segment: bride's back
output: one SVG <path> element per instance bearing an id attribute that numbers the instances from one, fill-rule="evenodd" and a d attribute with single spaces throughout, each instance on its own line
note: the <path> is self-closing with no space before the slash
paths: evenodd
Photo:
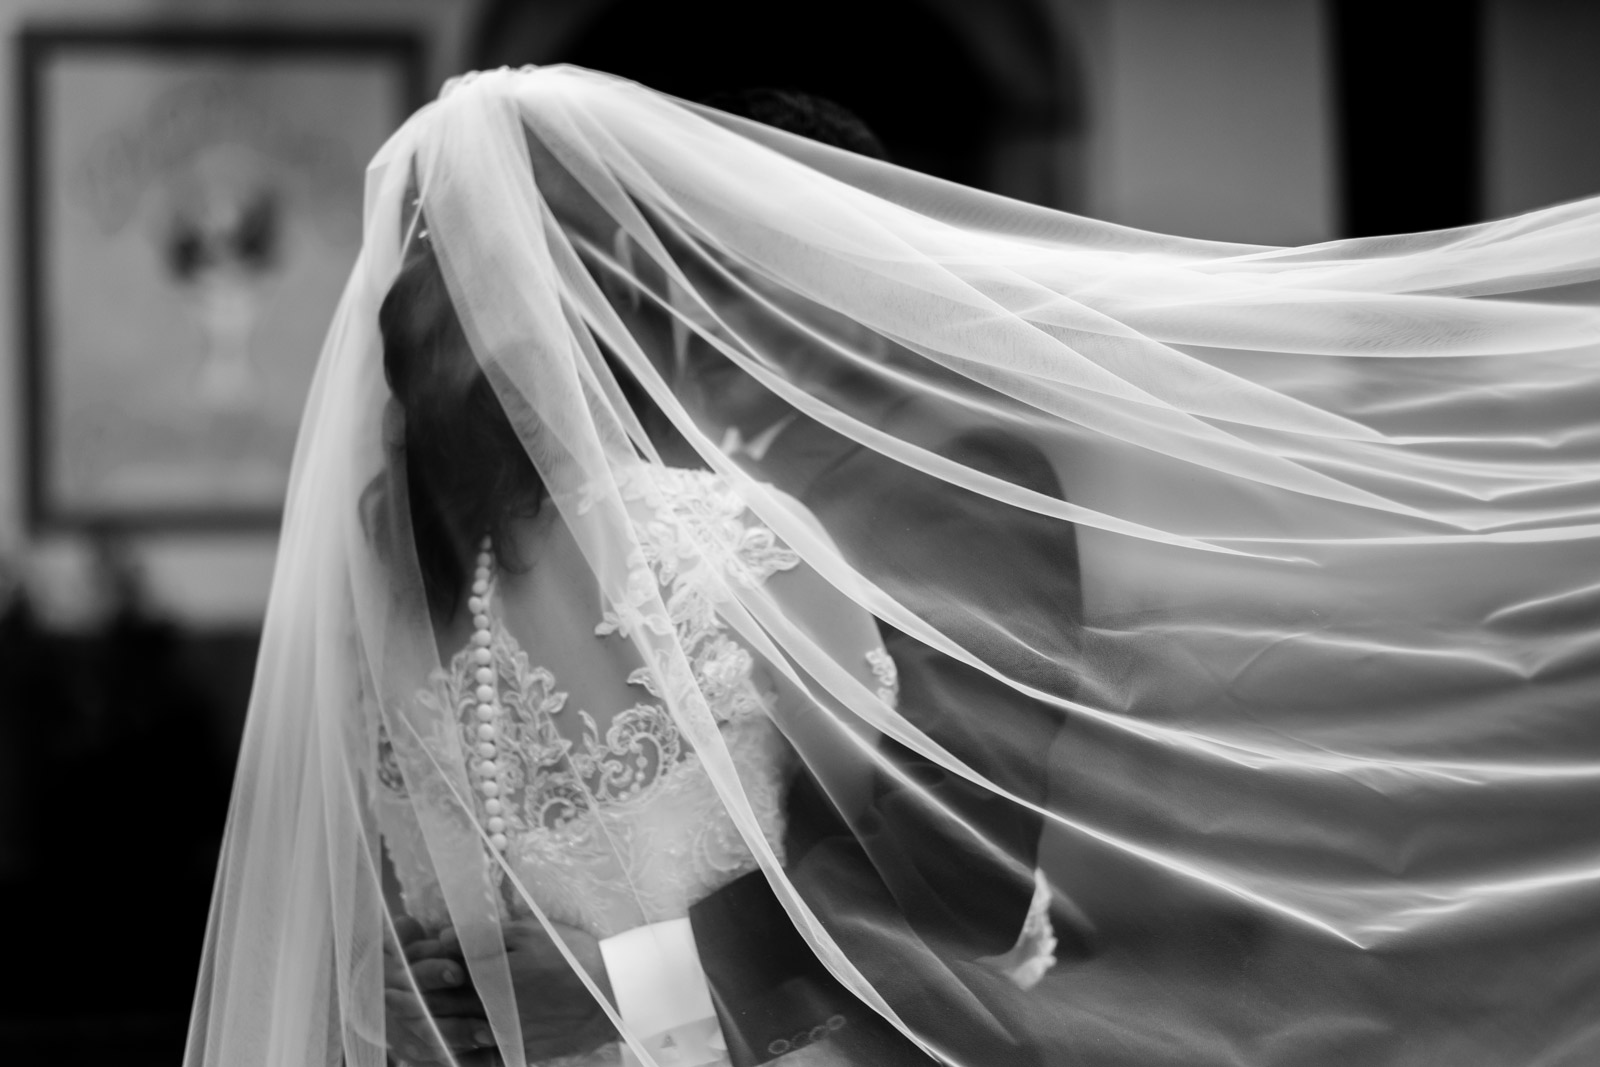
<path id="1" fill-rule="evenodd" d="M 492 540 L 476 558 L 464 611 L 436 628 L 442 664 L 415 699 L 458 726 L 463 747 L 474 752 L 475 815 L 492 834 L 494 846 L 547 917 L 608 936 L 647 922 L 682 916 L 692 903 L 756 865 L 698 757 L 667 710 L 659 679 L 672 673 L 669 665 L 648 667 L 628 636 L 639 620 L 624 605 L 606 604 L 567 524 L 552 516 L 512 527 L 526 565 L 514 572 L 496 566 Z M 712 474 L 637 465 L 618 485 L 641 545 L 635 588 L 660 596 L 699 690 L 705 697 L 768 844 L 782 850 L 782 803 L 793 760 L 770 715 L 774 691 L 760 664 L 715 614 L 719 589 L 734 574 L 762 579 L 795 566 L 798 558 L 769 537 L 739 537 L 727 558 L 712 558 L 702 524 L 755 526 L 740 499 Z M 407 828 L 407 800 L 398 774 L 388 774 L 384 833 L 410 914 L 440 923 L 445 917 L 421 842 Z M 509 915 L 527 913 L 526 902 L 511 894 L 503 901 Z"/>
<path id="2" fill-rule="evenodd" d="M 416 698 L 456 725 L 471 771 L 476 815 L 533 900 L 548 916 L 603 936 L 684 913 L 690 903 L 754 866 L 754 859 L 667 706 L 658 679 L 671 675 L 671 664 L 647 665 L 630 632 L 637 625 L 670 625 L 715 719 L 770 845 L 781 849 L 783 792 L 791 756 L 768 713 L 772 690 L 751 653 L 717 617 L 714 605 L 732 569 L 761 580 L 799 561 L 771 537 L 737 538 L 727 559 L 710 559 L 708 525 L 759 526 L 735 492 L 706 472 L 631 465 L 616 480 L 639 547 L 629 572 L 642 601 L 659 596 L 671 617 L 655 624 L 633 617 L 638 605 L 609 603 L 567 520 L 557 513 L 521 439 L 472 354 L 427 241 L 414 240 L 380 313 L 386 375 L 404 421 L 403 456 L 412 537 L 431 614 L 440 667 Z M 421 840 L 408 831 L 401 775 L 389 774 L 384 835 L 410 912 L 428 921 L 447 920 Z M 526 902 L 509 893 L 502 904 L 513 914 L 526 911 Z"/>
<path id="3" fill-rule="evenodd" d="M 629 687 L 628 677 L 645 665 L 637 650 L 628 641 L 597 639 L 595 632 L 606 610 L 598 583 L 569 527 L 550 510 L 508 527 L 518 565 L 511 570 L 497 564 L 492 577 L 493 588 L 492 619 L 531 660 L 554 670 L 571 705 L 590 713 L 600 734 L 606 732 L 619 711 L 637 700 L 638 689 Z M 450 618 L 434 620 L 440 663 L 448 663 L 458 652 L 470 648 L 475 628 L 473 614 L 468 608 L 470 584 L 463 589 L 459 609 Z M 581 742 L 581 734 L 569 716 L 558 721 L 557 730 L 570 741 Z"/>

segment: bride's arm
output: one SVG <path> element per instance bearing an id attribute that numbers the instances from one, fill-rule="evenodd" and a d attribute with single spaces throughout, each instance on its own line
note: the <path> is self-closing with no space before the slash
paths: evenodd
<path id="1" fill-rule="evenodd" d="M 798 685 L 773 663 L 757 661 L 773 695 L 771 711 L 775 721 L 846 820 L 851 822 L 870 806 L 873 783 L 873 761 L 880 734 L 832 691 L 835 685 L 816 676 L 795 651 L 785 650 L 804 687 Z M 892 661 L 888 661 L 874 617 L 849 599 L 809 565 L 803 562 L 770 578 L 767 587 L 809 646 L 805 652 L 842 671 L 858 686 L 856 697 L 895 703 Z M 829 548 L 834 546 L 821 525 L 797 500 L 778 494 Z"/>

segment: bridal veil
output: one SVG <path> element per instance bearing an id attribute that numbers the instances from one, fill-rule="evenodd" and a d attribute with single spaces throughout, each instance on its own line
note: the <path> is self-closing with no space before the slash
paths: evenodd
<path id="1" fill-rule="evenodd" d="M 426 241 L 482 374 L 670 713 L 789 921 L 830 976 L 924 1053 L 965 1065 L 1006 1063 L 1006 1041 L 1052 1064 L 1577 1064 L 1600 1054 L 1600 200 L 1461 229 L 1286 249 L 1187 240 L 1132 230 L 987 195 L 679 101 L 599 73 L 559 67 L 466 75 L 397 131 L 368 169 L 364 245 L 327 337 L 301 433 L 197 994 L 189 1064 L 384 1064 L 383 949 L 396 938 L 377 796 L 384 775 L 402 778 L 416 847 L 463 949 L 504 1063 L 524 1062 L 500 930 L 508 900 L 540 913 L 474 806 L 473 756 L 448 708 L 418 700 L 453 651 L 437 644 L 407 498 L 377 313 L 411 247 Z M 832 804 L 869 779 L 942 833 L 867 848 L 898 908 L 868 907 L 849 887 L 800 884 L 766 834 L 658 588 L 638 580 L 639 536 L 627 507 L 629 477 L 660 465 L 705 468 L 822 581 L 912 648 L 1017 694 L 1039 711 L 1026 727 L 950 690 L 895 702 L 840 657 L 781 589 L 728 576 L 716 592 L 717 617 L 805 701 L 805 715 L 778 722 L 803 771 Z M 1037 853 L 1062 941 L 1052 973 L 1004 1001 L 979 998 L 952 962 L 985 897 L 897 883 L 895 848 L 1009 856 L 1013 810 L 1043 834 Z M 769 449 L 757 464 L 730 429 L 753 394 L 780 432 L 798 419 L 874 475 L 813 471 L 804 449 Z M 998 1043 L 951 1041 L 929 1020 L 948 1010 L 982 1019 Z M 907 767 L 930 768 L 984 802 L 953 807 Z M 1239 944 L 1192 958 L 1172 950 L 1162 930 Z M 817 476 L 843 504 L 797 506 Z M 852 834 L 883 833 L 843 812 Z"/>

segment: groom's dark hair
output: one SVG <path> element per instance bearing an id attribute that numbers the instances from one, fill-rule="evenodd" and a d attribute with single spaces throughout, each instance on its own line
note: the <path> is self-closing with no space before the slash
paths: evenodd
<path id="1" fill-rule="evenodd" d="M 710 107 L 836 147 L 881 160 L 888 160 L 888 155 L 880 139 L 858 115 L 832 100 L 799 90 L 774 88 L 748 88 L 711 93 L 699 101 Z"/>

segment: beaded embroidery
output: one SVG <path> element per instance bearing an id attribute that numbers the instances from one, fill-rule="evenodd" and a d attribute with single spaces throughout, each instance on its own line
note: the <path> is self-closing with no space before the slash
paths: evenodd
<path id="1" fill-rule="evenodd" d="M 732 872 L 753 867 L 753 857 L 723 810 L 692 749 L 663 705 L 658 679 L 669 689 L 697 687 L 723 731 L 752 803 L 773 841 L 781 829 L 782 776 L 777 769 L 786 750 L 762 712 L 770 696 L 756 687 L 751 654 L 728 635 L 715 609 L 716 590 L 727 582 L 753 585 L 799 564 L 799 558 L 748 515 L 742 499 L 715 476 L 703 472 L 639 469 L 620 479 L 623 498 L 647 505 L 648 517 L 633 521 L 638 544 L 625 598 L 605 609 L 595 636 L 627 635 L 635 625 L 675 633 L 693 676 L 675 678 L 671 670 L 638 668 L 626 679 L 653 698 L 622 710 L 603 729 L 586 710 L 571 708 L 552 671 L 533 664 L 492 610 L 493 582 L 474 592 L 474 614 L 482 598 L 484 633 L 437 672 L 416 699 L 434 722 L 454 722 L 476 786 L 479 817 L 503 829 L 507 862 L 569 868 L 568 886 L 544 881 L 554 913 L 600 928 L 609 922 L 584 910 L 617 880 L 609 868 L 620 860 L 625 868 L 649 866 L 646 856 L 665 855 L 658 832 L 653 846 L 638 826 L 665 805 L 691 805 L 694 863 L 679 883 L 652 894 L 651 879 L 630 877 L 634 893 L 667 911 Z M 378 779 L 397 800 L 404 791 L 386 738 L 380 738 Z M 576 716 L 582 726 L 576 741 L 557 730 L 557 719 Z M 492 738 L 483 734 L 485 705 L 493 705 Z M 652 616 L 647 608 L 658 592 L 667 616 Z M 493 674 L 493 701 L 484 700 L 485 669 Z M 676 846 L 665 847 L 680 865 L 685 858 Z M 587 882 L 589 893 L 571 892 Z"/>
<path id="2" fill-rule="evenodd" d="M 898 700 L 898 673 L 896 664 L 886 649 L 880 646 L 867 652 L 865 658 L 878 684 L 876 695 L 885 704 L 891 708 L 896 707 Z"/>

